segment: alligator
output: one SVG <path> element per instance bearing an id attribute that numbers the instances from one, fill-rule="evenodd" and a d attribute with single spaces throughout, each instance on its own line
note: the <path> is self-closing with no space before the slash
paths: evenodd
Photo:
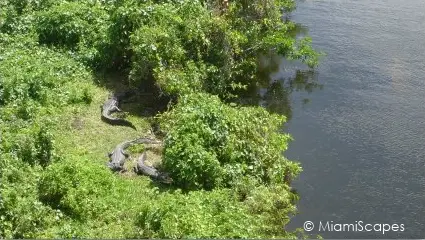
<path id="1" fill-rule="evenodd" d="M 123 171 L 124 169 L 124 165 L 125 161 L 129 156 L 129 154 L 125 153 L 124 150 L 130 146 L 136 144 L 140 144 L 144 143 L 149 144 L 157 144 L 161 143 L 160 141 L 156 141 L 152 139 L 146 138 L 140 138 L 129 141 L 126 141 L 122 143 L 118 144 L 112 152 L 108 154 L 110 160 L 107 164 L 107 165 L 111 170 L 116 171 Z"/>
<path id="2" fill-rule="evenodd" d="M 136 130 L 136 128 L 132 123 L 127 120 L 111 116 L 112 113 L 117 112 L 122 112 L 122 110 L 118 107 L 120 99 L 121 100 L 129 96 L 130 93 L 133 93 L 130 91 L 128 91 L 121 94 L 115 94 L 111 95 L 108 99 L 101 107 L 101 118 L 103 121 L 108 123 L 112 125 L 128 126 Z"/>
<path id="3" fill-rule="evenodd" d="M 135 173 L 146 175 L 153 179 L 163 183 L 169 184 L 173 182 L 173 179 L 169 177 L 168 173 L 159 172 L 156 168 L 147 166 L 145 163 L 145 161 L 147 157 L 146 151 L 144 151 L 142 155 L 138 158 L 137 164 L 134 168 Z"/>

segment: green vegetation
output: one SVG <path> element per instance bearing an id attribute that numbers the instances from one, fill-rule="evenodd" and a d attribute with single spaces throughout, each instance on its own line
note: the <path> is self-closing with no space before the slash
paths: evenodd
<path id="1" fill-rule="evenodd" d="M 241 1 L 201 0 L 142 1 L 130 0 L 59 0 L 4 0 L 0 5 L 0 238 L 297 238 L 297 233 L 284 231 L 290 215 L 296 213 L 297 196 L 289 186 L 292 178 L 299 174 L 302 167 L 282 156 L 291 137 L 280 130 L 286 118 L 259 107 L 241 106 L 235 103 L 238 97 L 258 88 L 260 81 L 259 56 L 270 53 L 282 55 L 289 59 L 298 59 L 313 68 L 317 63 L 318 54 L 312 49 L 308 38 L 297 40 L 293 34 L 296 24 L 281 20 L 280 6 L 285 11 L 292 11 L 295 6 L 292 0 Z M 156 163 L 174 179 L 173 185 L 159 185 L 148 178 L 130 173 L 114 174 L 105 166 L 107 154 L 117 143 L 147 134 L 151 123 L 159 123 L 164 133 L 164 147 L 155 153 Z M 99 107 L 110 91 L 132 88 L 148 96 L 122 106 L 128 113 L 127 119 L 137 126 L 137 131 L 125 127 L 111 126 L 100 121 Z M 284 90 L 277 87 L 266 97 L 277 98 Z M 133 158 L 140 154 L 140 146 L 130 149 Z M 158 113 L 154 107 L 163 102 L 163 111 Z M 153 108 L 147 116 L 142 113 Z"/>
<path id="2" fill-rule="evenodd" d="M 222 103 L 218 97 L 203 93 L 182 96 L 176 107 L 162 116 L 167 134 L 165 145 L 163 163 L 176 180 L 176 184 L 185 189 L 199 188 L 210 189 L 221 187 L 232 187 L 242 179 L 247 178 L 265 184 L 284 183 L 283 178 L 287 172 L 294 175 L 298 174 L 300 169 L 297 165 L 287 160 L 282 156 L 281 152 L 286 149 L 289 136 L 278 132 L 286 118 L 276 115 L 271 115 L 265 110 L 261 108 L 247 107 L 238 108 L 228 106 Z"/>

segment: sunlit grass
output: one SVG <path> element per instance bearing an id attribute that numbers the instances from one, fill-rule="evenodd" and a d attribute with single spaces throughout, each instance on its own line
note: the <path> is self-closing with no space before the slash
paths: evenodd
<path id="1" fill-rule="evenodd" d="M 140 137 L 149 135 L 150 126 L 147 118 L 133 115 L 129 115 L 125 118 L 130 121 L 136 126 L 137 130 L 123 126 L 113 126 L 101 121 L 100 114 L 100 107 L 107 98 L 110 93 L 108 90 L 96 87 L 92 103 L 90 105 L 73 107 L 66 109 L 60 117 L 60 124 L 55 133 L 56 145 L 56 149 L 60 154 L 86 157 L 100 164 L 105 164 L 108 160 L 107 154 L 113 150 L 115 146 L 122 142 Z M 135 101 L 132 105 L 138 105 Z"/>

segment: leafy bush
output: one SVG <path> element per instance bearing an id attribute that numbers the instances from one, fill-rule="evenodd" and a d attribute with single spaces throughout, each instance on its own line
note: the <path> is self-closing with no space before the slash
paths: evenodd
<path id="1" fill-rule="evenodd" d="M 151 1 L 143 1 L 125 0 L 123 1 L 117 1 L 113 4 L 109 4 L 110 8 L 111 26 L 109 27 L 108 34 L 110 41 L 110 43 L 105 50 L 106 61 L 108 62 L 107 67 L 116 69 L 127 68 L 130 66 L 130 61 L 132 54 L 130 47 L 130 36 L 133 31 L 139 27 L 146 19 L 147 14 L 151 11 Z"/>
<path id="2" fill-rule="evenodd" d="M 289 58 L 299 59 L 311 66 L 315 66 L 317 62 L 317 53 L 311 49 L 309 38 L 298 41 L 291 35 L 291 31 L 295 26 L 291 21 L 282 22 L 279 6 L 290 9 L 294 2 L 289 0 L 281 1 L 270 0 L 249 2 L 233 1 L 224 13 L 211 14 L 213 10 L 206 8 L 202 1 L 181 1 L 171 4 L 152 4 L 149 12 L 142 10 L 132 12 L 143 16 L 137 21 L 135 16 L 129 18 L 132 33 L 130 37 L 131 41 L 129 51 L 133 57 L 131 78 L 137 83 L 152 77 L 167 94 L 185 94 L 189 91 L 195 92 L 201 90 L 224 97 L 231 97 L 247 88 L 255 88 L 258 84 L 257 72 L 258 54 L 272 50 Z M 217 6 L 210 2 L 207 6 Z"/>
<path id="3" fill-rule="evenodd" d="M 288 186 L 281 184 L 277 184 L 275 185 L 253 187 L 246 196 L 245 205 L 249 210 L 251 215 L 255 216 L 258 221 L 262 221 L 263 224 L 258 226 L 259 231 L 263 233 L 263 237 L 278 236 L 282 236 L 283 238 L 294 237 L 292 234 L 287 232 L 282 229 L 290 220 L 289 215 L 297 212 L 295 204 L 298 200 L 298 195 L 293 193 Z"/>
<path id="4" fill-rule="evenodd" d="M 153 78 L 166 93 L 171 94 L 185 94 L 185 93 L 208 89 L 207 86 L 219 85 L 214 83 L 209 84 L 207 79 L 213 81 L 209 77 L 217 75 L 219 67 L 204 61 L 211 60 L 216 64 L 222 65 L 221 61 L 226 62 L 232 57 L 227 55 L 227 60 L 220 55 L 225 54 L 229 54 L 221 43 L 225 34 L 221 34 L 216 40 L 213 32 L 225 29 L 215 23 L 222 23 L 220 19 L 212 18 L 207 8 L 204 7 L 200 1 L 179 1 L 181 2 L 170 4 L 158 4 L 150 6 L 150 10 L 144 17 L 145 21 L 133 25 L 140 26 L 135 29 L 131 35 L 132 66 L 131 77 L 133 81 L 137 83 L 144 80 Z"/>
<path id="5" fill-rule="evenodd" d="M 57 225 L 39 234 L 42 236 L 63 237 L 104 238 L 126 238 L 130 236 L 134 233 L 134 224 L 137 212 L 145 205 L 151 204 L 154 197 L 157 193 L 156 189 L 150 188 L 146 179 L 127 179 L 112 174 L 108 168 L 83 157 L 77 157 L 69 156 L 49 166 L 42 174 L 37 186 L 38 190 L 38 195 L 42 203 L 50 207 L 63 214 L 62 221 Z"/>
<path id="6" fill-rule="evenodd" d="M 66 56 L 46 48 L 37 46 L 25 47 L 18 43 L 5 43 L 6 47 L 0 51 L 0 85 L 0 105 L 5 106 L 0 110 L 3 116 L 9 116 L 9 120 L 14 117 L 30 119 L 42 107 L 57 107 L 64 106 L 68 104 L 84 102 L 91 103 L 91 75 L 82 64 L 78 63 Z"/>
<path id="7" fill-rule="evenodd" d="M 268 238 L 272 237 L 281 238 L 294 238 L 293 234 L 282 231 L 282 227 L 289 221 L 288 214 L 294 213 L 296 209 L 293 204 L 297 197 L 293 194 L 283 184 L 272 188 L 251 186 L 244 201 L 240 201 L 233 190 L 225 189 L 217 189 L 210 191 L 193 191 L 187 194 L 183 194 L 179 191 L 163 194 L 152 200 L 150 204 L 144 205 L 138 215 L 136 224 L 138 228 L 138 234 L 134 237 L 141 238 Z"/>
<path id="8" fill-rule="evenodd" d="M 32 166 L 38 165 L 44 167 L 48 166 L 56 157 L 54 150 L 52 135 L 47 126 L 40 126 L 37 124 L 29 125 L 22 122 L 21 123 L 1 124 L 2 128 L 2 140 L 1 145 L 4 150 L 8 152 L 13 152 L 15 157 Z"/>
<path id="9" fill-rule="evenodd" d="M 6 238 L 35 238 L 38 232 L 42 231 L 54 223 L 57 213 L 48 207 L 44 205 L 39 201 L 36 189 L 40 168 L 32 168 L 26 163 L 22 162 L 11 154 L 2 154 L 0 161 L 0 236 Z"/>
<path id="10" fill-rule="evenodd" d="M 7 0 L 0 3 L 0 238 L 192 238 L 294 238 L 293 234 L 281 230 L 296 210 L 294 203 L 298 198 L 287 185 L 302 169 L 282 156 L 290 137 L 280 132 L 284 117 L 268 113 L 265 109 L 229 106 L 220 100 L 259 87 L 257 64 L 259 54 L 273 51 L 290 58 L 299 59 L 312 66 L 316 64 L 317 54 L 312 50 L 310 39 L 297 40 L 293 34 L 294 24 L 289 21 L 282 22 L 278 4 L 288 11 L 294 8 L 293 0 L 280 0 L 230 1 L 228 7 L 220 0 L 139 1 L 135 0 Z M 171 174 L 177 186 L 155 185 L 145 177 L 112 174 L 107 167 L 84 155 L 84 151 L 73 151 L 75 139 L 83 140 L 81 147 L 86 146 L 91 139 L 99 137 L 99 132 L 81 129 L 82 135 L 65 144 L 63 138 L 55 138 L 67 127 L 58 127 L 59 121 L 70 115 L 61 111 L 72 109 L 88 118 L 92 115 L 94 106 L 88 106 L 95 96 L 96 103 L 104 95 L 92 96 L 94 88 L 92 74 L 84 64 L 103 70 L 107 68 L 114 70 L 130 67 L 130 77 L 136 85 L 152 80 L 167 94 L 179 95 L 178 102 L 174 109 L 161 115 L 160 120 L 166 133 L 163 163 L 164 170 Z M 282 89 L 277 88 L 267 97 L 275 99 L 281 95 Z M 57 143 L 64 147 L 59 150 Z M 66 106 L 83 103 L 78 106 Z"/>
<path id="11" fill-rule="evenodd" d="M 26 14 L 30 13 L 34 11 L 38 11 L 49 7 L 52 6 L 55 1 L 53 0 L 4 0 L 2 6 L 7 7 L 13 8 L 19 15 Z"/>
<path id="12" fill-rule="evenodd" d="M 36 18 L 34 13 L 40 10 L 48 7 L 52 5 L 54 1 L 50 0 L 4 0 L 0 2 L 0 32 L 3 32 L 16 34 L 18 33 L 23 34 L 27 34 L 34 30 L 34 23 Z"/>
<path id="13" fill-rule="evenodd" d="M 86 159 L 76 158 L 66 158 L 49 166 L 42 174 L 38 184 L 38 193 L 41 201 L 54 209 L 59 218 L 58 223 L 50 224 L 50 228 L 40 232 L 38 236 L 48 236 L 50 232 L 55 236 L 67 237 L 140 238 L 213 238 L 221 237 L 232 238 L 264 238 L 272 236 L 286 238 L 294 236 L 282 230 L 282 226 L 288 222 L 288 214 L 295 212 L 294 202 L 298 199 L 286 186 L 281 184 L 264 187 L 256 183 L 248 184 L 241 181 L 232 189 L 215 189 L 211 191 L 194 191 L 187 193 L 183 193 L 179 190 L 160 193 L 157 188 L 150 188 L 146 181 L 135 181 L 115 176 L 109 173 L 108 169 Z"/>
<path id="14" fill-rule="evenodd" d="M 159 84 L 167 93 L 180 93 L 190 90 L 195 90 L 202 86 L 201 84 L 205 77 L 202 61 L 200 60 L 201 53 L 207 45 L 205 36 L 206 22 L 211 20 L 208 16 L 208 11 L 197 1 L 183 1 L 173 4 L 161 4 L 153 5 L 150 12 L 144 17 L 148 20 L 135 30 L 131 36 L 131 48 L 134 55 L 131 75 L 134 81 L 139 81 L 153 76 Z M 178 77 L 172 77 L 175 73 Z M 163 74 L 164 71 L 169 73 Z M 139 73 L 146 73 L 142 75 Z"/>
<path id="15" fill-rule="evenodd" d="M 165 194 L 156 199 L 149 205 L 145 205 L 139 214 L 137 221 L 137 225 L 140 231 L 137 237 L 142 238 L 215 238 L 219 237 L 228 238 L 245 238 L 257 236 L 255 230 L 256 224 L 256 220 L 247 210 L 241 202 L 238 202 L 228 190 L 217 190 L 210 192 L 198 191 L 187 194 L 182 194 L 178 192 L 171 194 Z"/>
<path id="16" fill-rule="evenodd" d="M 282 152 L 287 149 L 287 143 L 290 138 L 289 135 L 279 133 L 280 128 L 286 118 L 276 115 L 272 115 L 263 109 L 247 107 L 236 108 L 228 106 L 221 102 L 218 97 L 200 93 L 182 97 L 176 107 L 169 112 L 164 113 L 161 120 L 166 131 L 168 131 L 165 141 L 163 165 L 172 175 L 178 185 L 190 189 L 202 188 L 211 189 L 218 186 L 230 186 L 243 176 L 248 175 L 265 183 L 273 182 L 278 183 L 284 182 L 284 178 L 292 177 L 299 173 L 300 167 L 295 163 L 288 161 L 282 156 Z"/>
<path id="17" fill-rule="evenodd" d="M 88 161 L 71 159 L 64 159 L 59 163 L 51 165 L 43 174 L 38 185 L 40 199 L 45 203 L 68 214 L 73 218 L 85 220 L 95 218 L 103 213 L 109 206 L 106 204 L 99 204 L 100 202 L 97 198 L 103 196 L 107 196 L 114 186 L 115 179 L 110 174 L 107 168 L 92 164 Z"/>
<path id="18" fill-rule="evenodd" d="M 108 40 L 107 32 L 109 23 L 109 16 L 104 8 L 98 4 L 91 4 L 83 2 L 67 2 L 65 1 L 37 14 L 37 23 L 36 30 L 38 34 L 40 43 L 62 47 L 75 52 L 77 59 L 94 66 L 98 66 L 101 59 L 101 53 L 107 44 Z"/>
<path id="19" fill-rule="evenodd" d="M 0 127 L 0 147 L 2 154 L 0 160 L 0 237 L 15 238 L 35 238 L 41 232 L 56 224 L 62 213 L 53 210 L 48 206 L 39 201 L 37 185 L 42 170 L 57 159 L 51 127 L 55 122 L 50 114 L 69 104 L 91 101 L 91 74 L 80 64 L 62 54 L 37 45 L 32 36 L 1 34 L 0 45 Z"/>

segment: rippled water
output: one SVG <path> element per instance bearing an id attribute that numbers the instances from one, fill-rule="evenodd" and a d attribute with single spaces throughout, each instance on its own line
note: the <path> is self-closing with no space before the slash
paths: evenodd
<path id="1" fill-rule="evenodd" d="M 308 27 L 315 47 L 327 53 L 318 70 L 318 79 L 325 87 L 308 95 L 311 100 L 309 104 L 301 104 L 307 93 L 292 93 L 292 118 L 288 124 L 288 130 L 295 139 L 286 154 L 288 158 L 301 161 L 304 171 L 294 183 L 301 196 L 299 207 L 300 212 L 290 223 L 289 228 L 302 227 L 305 221 L 310 220 L 317 225 L 321 221 L 332 221 L 336 223 L 353 223 L 358 220 L 367 223 L 405 224 L 405 232 L 395 233 L 319 232 L 324 238 L 348 237 L 353 238 L 425 238 L 425 0 L 402 1 L 398 0 L 353 1 L 339 0 L 311 0 L 299 2 L 297 11 L 293 15 L 294 20 Z"/>

